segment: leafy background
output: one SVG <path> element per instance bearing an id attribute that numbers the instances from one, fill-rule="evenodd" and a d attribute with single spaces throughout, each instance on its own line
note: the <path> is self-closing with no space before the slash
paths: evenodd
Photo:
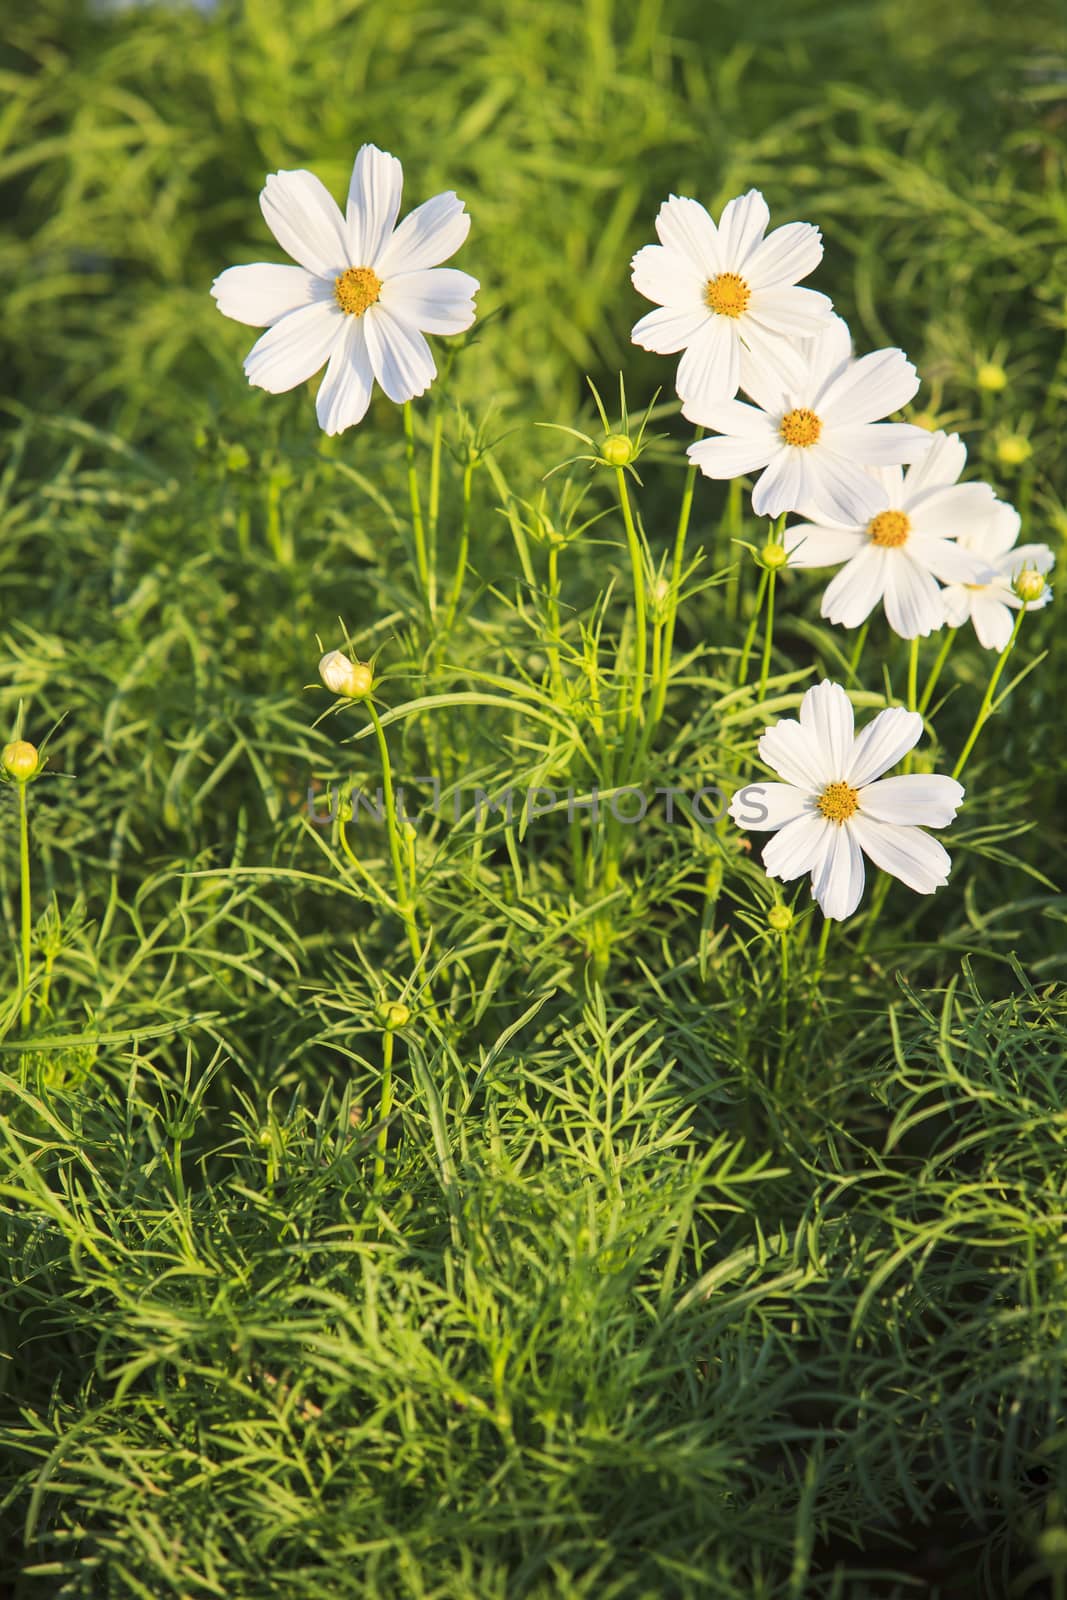
<path id="1" fill-rule="evenodd" d="M 749 4 L 651 0 L 280 3 L 100 11 L 50 0 L 7 19 L 0 120 L 6 454 L 0 486 L 0 697 L 37 740 L 58 723 L 32 809 L 38 968 L 49 973 L 28 1046 L 3 1012 L 2 1578 L 12 1596 L 717 1596 L 1064 1595 L 1067 1591 L 1064 923 L 1062 649 L 1056 604 L 1024 631 L 1021 660 L 1049 652 L 987 733 L 952 846 L 953 883 L 928 904 L 895 889 L 871 947 L 850 932 L 834 945 L 818 1004 L 801 933 L 785 1002 L 764 879 L 725 835 L 655 823 L 634 833 L 603 984 L 590 978 L 590 915 L 561 829 L 443 828 L 418 846 L 447 1022 L 427 1016 L 399 936 L 303 809 L 309 778 L 377 780 L 358 711 L 322 723 L 315 637 L 379 650 L 385 704 L 495 676 L 536 705 L 544 669 L 543 546 L 525 583 L 510 534 L 568 444 L 535 422 L 593 423 L 586 376 L 612 401 L 620 369 L 637 410 L 669 379 L 669 365 L 632 348 L 628 260 L 670 190 L 717 203 L 755 183 L 778 218 L 818 220 L 828 247 L 818 277 L 865 346 L 902 343 L 925 376 L 917 407 L 967 438 L 973 468 L 1025 511 L 1028 537 L 1061 548 L 1067 529 L 1059 424 L 1067 389 L 1067 66 L 1057 5 Z M 400 417 L 381 399 L 356 433 L 324 441 L 305 392 L 275 399 L 247 388 L 239 367 L 251 334 L 219 317 L 206 290 L 224 265 L 277 256 L 254 202 L 266 171 L 308 165 L 342 193 L 355 147 L 367 138 L 403 157 L 409 204 L 455 186 L 475 217 L 460 263 L 482 280 L 480 330 L 419 416 L 458 448 L 492 403 L 493 470 L 478 471 L 464 622 L 442 656 L 423 635 L 403 538 L 406 492 Z M 725 725 L 719 711 L 753 585 L 699 587 L 681 613 L 685 652 L 655 779 L 740 772 L 758 717 Z M 572 707 L 540 723 L 459 706 L 394 725 L 398 765 L 501 783 L 555 769 Z M 776 663 L 785 691 L 839 665 L 810 577 L 792 575 L 783 591 Z M 383 997 L 409 1001 L 386 1189 L 371 1180 Z M 610 516 L 564 551 L 571 646 L 622 550 Z M 961 642 L 936 737 L 958 750 L 991 663 Z M 680 453 L 661 446 L 640 495 L 654 555 L 670 542 Z M 701 483 L 693 526 L 709 578 L 737 556 L 721 532 L 722 495 Z M 16 841 L 10 792 L 0 794 L 9 993 L 15 997 Z M 901 657 L 876 629 L 863 670 L 900 688 Z M 451 467 L 442 486 L 441 545 L 454 550 L 458 491 Z M 1006 368 L 1000 393 L 977 386 L 984 361 Z M 998 449 L 1009 434 L 1033 449 L 1016 467 Z M 382 838 L 366 832 L 368 870 L 384 873 Z"/>

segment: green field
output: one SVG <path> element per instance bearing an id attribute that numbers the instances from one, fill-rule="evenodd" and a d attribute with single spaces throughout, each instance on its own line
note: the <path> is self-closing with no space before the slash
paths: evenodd
<path id="1" fill-rule="evenodd" d="M 620 784 L 685 793 L 753 781 L 757 737 L 825 676 L 849 686 L 859 724 L 929 681 L 941 640 L 908 647 L 875 612 L 865 641 L 819 618 L 825 574 L 782 569 L 768 638 L 758 551 L 769 535 L 739 490 L 688 472 L 671 359 L 634 347 L 630 262 L 670 192 L 721 204 L 757 186 L 777 222 L 818 222 L 826 253 L 810 284 L 832 297 L 862 350 L 903 347 L 924 379 L 905 419 L 962 435 L 976 477 L 1022 513 L 1022 542 L 1067 544 L 1067 43 L 1060 4 L 678 0 L 235 0 L 212 9 L 8 4 L 0 55 L 0 387 L 0 738 L 44 748 L 33 782 L 0 786 L 0 1595 L 15 1600 L 690 1600 L 1067 1600 L 1067 658 L 1060 597 L 1024 620 L 967 768 L 948 885 L 929 897 L 874 875 L 853 918 L 825 925 L 806 887 L 766 877 L 759 835 L 658 802 L 630 827 L 573 802 Z M 241 372 L 256 332 L 219 316 L 209 286 L 231 264 L 283 260 L 256 204 L 266 173 L 308 167 L 342 200 L 357 147 L 371 141 L 404 162 L 404 209 L 454 188 L 473 219 L 456 264 L 482 283 L 472 331 L 431 341 L 441 376 L 405 417 L 379 390 L 360 426 L 329 437 L 316 424 L 313 384 L 272 396 Z M 918 770 L 953 771 L 998 657 L 958 632 L 930 694 Z M 318 681 L 319 655 L 338 647 L 373 663 L 373 703 L 335 698 Z M 604 432 L 635 436 L 647 418 L 634 474 L 602 459 Z M 391 814 L 385 772 L 420 800 L 417 828 Z M 538 816 L 485 803 L 508 791 L 553 791 Z M 680 564 L 679 506 L 693 497 Z"/>

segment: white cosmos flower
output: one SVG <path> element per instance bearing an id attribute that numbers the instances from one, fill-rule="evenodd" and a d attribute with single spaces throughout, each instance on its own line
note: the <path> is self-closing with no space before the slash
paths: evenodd
<path id="1" fill-rule="evenodd" d="M 471 222 L 461 201 L 449 190 L 416 207 L 397 227 L 402 185 L 401 162 L 372 145 L 363 145 L 356 156 L 344 216 L 319 179 L 303 169 L 269 175 L 259 200 L 268 228 L 298 265 L 257 264 L 230 268 L 215 279 L 211 289 L 221 311 L 238 322 L 268 328 L 243 363 L 249 382 L 273 393 L 289 391 L 328 365 L 315 405 L 320 426 L 330 435 L 359 423 L 367 411 L 375 378 L 391 400 L 400 404 L 425 392 L 437 373 L 424 333 L 451 334 L 465 331 L 474 321 L 477 280 L 463 272 L 438 266 L 464 244 Z"/>
<path id="2" fill-rule="evenodd" d="M 945 625 L 944 593 L 937 580 L 955 585 L 984 584 L 993 576 L 990 560 L 965 539 L 966 530 L 997 521 L 997 512 L 1011 510 L 997 501 L 989 485 L 957 482 L 966 462 L 966 449 L 958 436 L 937 432 L 923 458 L 903 472 L 899 466 L 874 468 L 870 474 L 878 505 L 871 515 L 845 521 L 820 520 L 788 529 L 783 537 L 793 567 L 819 567 L 846 563 L 826 589 L 820 614 L 832 623 L 852 628 L 864 622 L 879 602 L 884 603 L 887 620 L 895 632 L 908 639 L 924 636 Z"/>
<path id="3" fill-rule="evenodd" d="M 1016 595 L 1011 585 L 1022 570 L 1033 570 L 1044 575 L 1053 567 L 1055 558 L 1051 549 L 1043 544 L 1015 545 L 1020 529 L 1020 515 L 1010 506 L 995 499 L 986 516 L 973 519 L 959 535 L 959 544 L 989 564 L 990 573 L 986 582 L 953 583 L 942 592 L 946 621 L 955 628 L 970 619 L 980 643 L 986 649 L 1002 651 L 1009 643 L 1014 623 L 1012 612 L 1023 608 L 1024 602 Z M 1052 591 L 1047 585 L 1041 597 L 1024 605 L 1026 610 L 1040 609 L 1052 599 Z"/>
<path id="4" fill-rule="evenodd" d="M 676 389 L 682 400 L 703 406 L 733 399 L 754 363 L 762 361 L 799 373 L 794 346 L 797 339 L 817 333 L 829 320 L 833 303 L 823 294 L 795 286 L 817 266 L 823 253 L 820 231 L 811 224 L 793 223 L 765 235 L 770 213 L 762 194 L 754 189 L 726 204 L 717 225 L 698 201 L 673 195 L 660 207 L 655 226 L 661 244 L 643 247 L 632 259 L 632 280 L 636 289 L 659 307 L 639 320 L 632 331 L 633 343 L 660 354 L 684 353 L 677 370 Z"/>
<path id="5" fill-rule="evenodd" d="M 842 319 L 834 315 L 823 333 L 805 343 L 799 382 L 784 369 L 776 372 L 766 363 L 751 363 L 744 383 L 755 405 L 732 400 L 710 405 L 684 403 L 683 414 L 690 420 L 716 429 L 721 436 L 690 445 L 688 455 L 709 478 L 727 479 L 764 469 L 752 492 L 753 512 L 771 517 L 790 511 L 844 522 L 865 521 L 879 509 L 879 489 L 865 468 L 917 460 L 929 447 L 930 433 L 913 425 L 880 421 L 913 398 L 920 384 L 917 372 L 900 349 L 886 349 L 852 360 L 850 332 Z"/>
<path id="6" fill-rule="evenodd" d="M 762 852 L 767 874 L 787 882 L 810 873 L 814 897 L 827 919 L 844 920 L 856 910 L 864 888 L 864 856 L 917 892 L 927 895 L 946 882 L 952 861 L 940 843 L 921 830 L 925 827 L 945 827 L 952 821 L 965 792 L 959 783 L 947 776 L 919 774 L 882 778 L 920 739 L 923 723 L 920 714 L 893 707 L 878 714 L 856 737 L 851 702 L 841 687 L 826 680 L 804 694 L 798 720 L 783 719 L 761 735 L 759 755 L 784 781 L 751 783 L 733 795 L 729 814 L 744 828 L 775 833 Z"/>

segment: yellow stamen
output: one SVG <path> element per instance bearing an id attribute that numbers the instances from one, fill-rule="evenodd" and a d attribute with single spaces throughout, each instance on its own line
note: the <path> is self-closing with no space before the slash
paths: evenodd
<path id="1" fill-rule="evenodd" d="M 705 302 L 711 311 L 732 318 L 739 318 L 748 307 L 751 292 L 745 280 L 735 273 L 727 272 L 718 275 L 708 280 L 705 291 Z"/>
<path id="2" fill-rule="evenodd" d="M 840 781 L 828 785 L 817 802 L 817 807 L 824 817 L 833 822 L 842 823 L 846 821 L 858 810 L 859 802 L 858 791 L 846 782 Z"/>
<path id="3" fill-rule="evenodd" d="M 869 522 L 867 531 L 872 543 L 880 548 L 893 549 L 903 546 L 908 539 L 911 529 L 910 519 L 905 513 L 890 509 L 877 515 Z"/>
<path id="4" fill-rule="evenodd" d="M 812 411 L 806 408 L 792 409 L 782 417 L 779 427 L 780 434 L 785 443 L 791 446 L 807 447 L 817 442 L 822 430 L 821 419 Z"/>
<path id="5" fill-rule="evenodd" d="M 334 293 L 337 303 L 345 314 L 360 316 L 379 299 L 383 282 L 370 267 L 351 267 L 335 279 Z"/>

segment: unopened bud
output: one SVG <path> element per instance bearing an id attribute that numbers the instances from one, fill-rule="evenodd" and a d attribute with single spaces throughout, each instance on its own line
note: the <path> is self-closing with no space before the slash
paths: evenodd
<path id="1" fill-rule="evenodd" d="M 977 384 L 980 388 L 989 392 L 999 392 L 1007 386 L 1008 376 L 1003 367 L 996 363 L 988 362 L 980 365 L 977 370 L 976 377 Z"/>
<path id="2" fill-rule="evenodd" d="M 601 445 L 601 456 L 606 463 L 616 468 L 625 466 L 633 459 L 634 447 L 628 436 L 621 434 L 610 434 L 605 437 Z"/>
<path id="3" fill-rule="evenodd" d="M 1032 446 L 1025 436 L 1017 434 L 1001 436 L 997 444 L 997 457 L 1002 465 L 1011 467 L 1023 465 L 1032 455 Z"/>
<path id="4" fill-rule="evenodd" d="M 369 665 L 352 661 L 342 652 L 335 650 L 322 655 L 319 666 L 320 677 L 327 688 L 337 695 L 356 700 L 365 698 L 371 691 L 373 684 L 373 672 Z"/>
<path id="5" fill-rule="evenodd" d="M 1024 569 L 1015 578 L 1013 586 L 1016 596 L 1022 601 L 1028 604 L 1037 601 L 1044 595 L 1046 587 L 1046 581 L 1043 575 L 1034 569 Z"/>
<path id="6" fill-rule="evenodd" d="M 782 543 L 772 542 L 764 546 L 758 555 L 758 561 L 762 566 L 771 571 L 775 571 L 786 565 L 788 561 L 788 551 Z"/>
<path id="7" fill-rule="evenodd" d="M 410 1008 L 404 1003 L 397 1001 L 384 1002 L 379 1006 L 376 1015 L 379 1023 L 386 1031 L 393 1031 L 407 1025 L 411 1016 Z"/>
<path id="8" fill-rule="evenodd" d="M 24 783 L 38 771 L 39 755 L 37 748 L 29 742 L 22 739 L 6 744 L 0 754 L 0 765 L 8 776 L 17 782 Z"/>
<path id="9" fill-rule="evenodd" d="M 794 915 L 790 908 L 784 905 L 778 904 L 770 908 L 767 918 L 768 923 L 772 930 L 781 934 L 788 932 L 794 923 Z"/>

